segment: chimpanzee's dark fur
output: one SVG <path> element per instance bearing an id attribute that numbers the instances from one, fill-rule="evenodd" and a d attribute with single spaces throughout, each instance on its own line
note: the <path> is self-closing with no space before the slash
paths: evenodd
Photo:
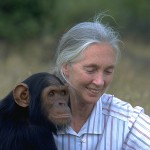
<path id="1" fill-rule="evenodd" d="M 59 79 L 52 75 L 48 73 L 38 73 L 31 76 L 22 82 L 27 84 L 29 88 L 30 96 L 31 101 L 29 107 L 25 108 L 18 106 L 15 102 L 13 96 L 13 92 L 11 91 L 4 99 L 0 101 L 0 150 L 56 150 L 56 146 L 54 142 L 53 134 L 51 133 L 56 133 L 56 129 L 55 126 L 44 117 L 41 111 L 41 93 L 44 88 L 50 85 L 51 85 L 51 81 L 57 80 L 57 82 L 61 85 L 63 84 L 62 83 Z"/>

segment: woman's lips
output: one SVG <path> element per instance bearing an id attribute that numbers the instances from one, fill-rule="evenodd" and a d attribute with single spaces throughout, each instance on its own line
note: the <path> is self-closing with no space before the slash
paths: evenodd
<path id="1" fill-rule="evenodd" d="M 91 88 L 87 87 L 88 91 L 90 91 L 90 93 L 96 95 L 100 93 L 101 91 L 101 89 Z"/>

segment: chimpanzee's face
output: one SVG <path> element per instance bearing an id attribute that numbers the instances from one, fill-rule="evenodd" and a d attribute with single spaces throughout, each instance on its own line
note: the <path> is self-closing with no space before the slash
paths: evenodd
<path id="1" fill-rule="evenodd" d="M 63 85 L 59 85 L 61 84 L 57 85 L 51 85 L 45 88 L 44 89 L 42 92 L 42 113 L 43 111 L 45 116 L 46 114 L 46 118 L 56 125 L 56 126 L 60 127 L 64 127 L 71 123 L 71 112 L 69 107 L 68 106 L 69 95 L 68 91 L 68 87 Z"/>

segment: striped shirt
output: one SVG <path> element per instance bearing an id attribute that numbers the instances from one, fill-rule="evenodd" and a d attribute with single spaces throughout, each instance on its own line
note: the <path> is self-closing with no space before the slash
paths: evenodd
<path id="1" fill-rule="evenodd" d="M 142 108 L 138 106 L 134 108 L 128 103 L 120 100 L 112 95 L 107 94 L 103 94 L 103 95 L 97 102 L 93 109 L 91 114 L 86 122 L 78 133 L 77 133 L 70 127 L 64 131 L 58 132 L 58 136 L 54 136 L 56 144 L 59 150 L 150 150 L 150 117 L 144 114 Z"/>

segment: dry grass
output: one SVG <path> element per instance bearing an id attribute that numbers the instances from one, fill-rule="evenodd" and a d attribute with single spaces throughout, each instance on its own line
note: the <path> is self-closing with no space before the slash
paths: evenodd
<path id="1" fill-rule="evenodd" d="M 134 106 L 140 106 L 144 108 L 146 113 L 150 116 L 150 79 L 149 81 L 150 73 L 149 67 L 150 61 L 150 45 L 147 45 L 143 43 L 140 43 L 140 41 L 134 41 L 130 42 L 126 41 L 125 43 L 126 47 L 123 53 L 122 59 L 121 61 L 118 65 L 114 79 L 112 83 L 112 85 L 109 91 L 111 94 L 115 93 L 116 96 L 124 100 L 129 102 Z"/>
<path id="2" fill-rule="evenodd" d="M 150 73 L 149 69 L 150 57 L 150 45 L 146 45 L 142 44 L 138 41 L 129 42 L 125 40 L 126 47 L 123 53 L 122 59 L 118 65 L 114 79 L 110 88 L 108 92 L 111 93 L 120 98 L 131 103 L 134 107 L 138 105 L 143 107 L 148 115 L 150 115 L 150 79 L 149 81 Z M 33 73 L 43 71 L 50 71 L 50 67 L 52 62 L 50 61 L 53 56 L 51 53 L 51 50 L 40 45 L 40 43 L 30 43 L 30 44 L 23 47 L 23 48 L 28 50 L 24 54 L 20 52 L 18 53 L 14 52 L 7 57 L 0 60 L 0 66 L 1 70 L 0 77 L 1 84 L 0 85 L 0 99 L 2 99 L 17 83 L 21 81 L 28 76 Z M 1 53 L 4 49 L 0 47 L 0 51 Z M 22 50 L 18 47 L 16 48 Z"/>

